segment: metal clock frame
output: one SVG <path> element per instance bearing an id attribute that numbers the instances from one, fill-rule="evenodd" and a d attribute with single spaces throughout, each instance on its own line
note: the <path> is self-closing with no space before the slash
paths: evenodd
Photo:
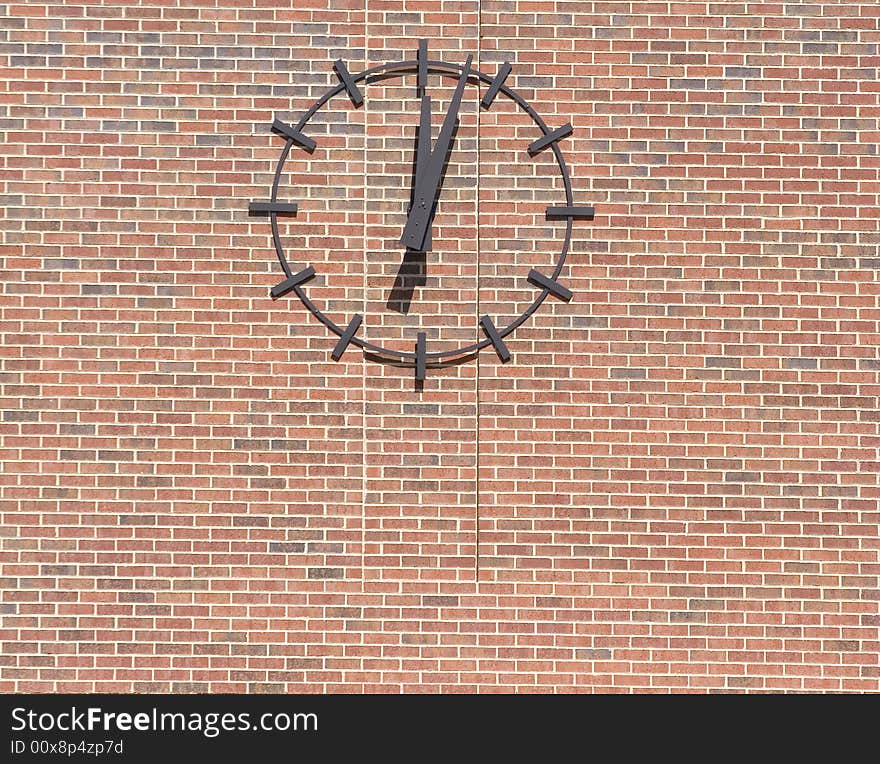
<path id="1" fill-rule="evenodd" d="M 503 64 L 495 78 L 471 67 L 467 79 L 488 84 L 489 89 L 480 104 L 488 109 L 498 92 L 513 100 L 537 125 L 542 135 L 527 148 L 532 155 L 548 147 L 553 151 L 564 185 L 566 206 L 547 207 L 547 219 L 566 219 L 565 237 L 552 275 L 548 276 L 534 270 L 529 273 L 528 281 L 542 290 L 521 314 L 502 329 L 497 329 L 487 315 L 478 322 L 486 335 L 484 339 L 454 350 L 426 352 L 425 332 L 419 332 L 415 350 L 411 352 L 388 349 L 357 336 L 363 318 L 357 313 L 347 327 L 341 327 L 321 311 L 304 291 L 303 285 L 317 274 L 310 265 L 294 274 L 283 251 L 277 218 L 279 214 L 296 214 L 297 204 L 278 202 L 278 193 L 283 169 L 293 147 L 298 145 L 311 153 L 317 144 L 302 132 L 312 117 L 332 98 L 346 91 L 356 108 L 365 100 L 356 85 L 413 73 L 417 74 L 419 88 L 424 88 L 427 73 L 459 78 L 464 70 L 464 65 L 427 59 L 427 44 L 421 41 L 418 59 L 379 65 L 352 76 L 340 59 L 333 64 L 340 82 L 322 95 L 292 127 L 276 120 L 272 129 L 287 139 L 276 165 L 269 202 L 252 202 L 249 208 L 250 214 L 269 214 L 274 247 L 286 280 L 272 289 L 273 298 L 292 290 L 313 316 L 340 339 L 331 355 L 334 360 L 339 360 L 349 344 L 360 347 L 366 355 L 383 362 L 415 368 L 417 380 L 424 380 L 426 367 L 438 367 L 472 359 L 483 349 L 492 346 L 503 363 L 511 359 L 503 340 L 531 317 L 550 294 L 565 301 L 571 300 L 572 293 L 558 282 L 569 251 L 574 218 L 593 218 L 593 207 L 574 207 L 570 175 L 557 141 L 573 132 L 571 124 L 552 130 L 526 99 L 504 82 L 511 69 L 510 63 Z"/>

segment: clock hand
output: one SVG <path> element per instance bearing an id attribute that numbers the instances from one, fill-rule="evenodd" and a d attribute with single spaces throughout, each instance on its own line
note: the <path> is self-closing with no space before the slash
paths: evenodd
<path id="1" fill-rule="evenodd" d="M 433 217 L 432 213 L 433 205 L 442 177 L 443 169 L 452 139 L 465 85 L 469 75 L 472 55 L 468 55 L 436 143 L 430 157 L 429 164 L 422 177 L 417 183 L 414 193 L 413 204 L 410 210 L 400 243 L 412 249 L 422 248 Z"/>
<path id="2" fill-rule="evenodd" d="M 426 282 L 426 259 L 425 250 L 430 248 L 431 236 L 430 229 L 425 238 L 423 246 L 420 250 L 406 248 L 393 286 L 386 304 L 389 309 L 405 314 L 409 312 L 414 291 L 417 286 L 424 286 Z M 415 190 L 424 175 L 430 159 L 431 115 L 431 96 L 423 95 L 421 102 L 421 111 L 415 151 L 413 182 L 411 192 L 410 209 L 415 197 Z"/>
<path id="3" fill-rule="evenodd" d="M 423 178 L 430 159 L 431 151 L 431 97 L 423 94 L 422 98 L 416 150 L 414 179 L 411 191 L 410 208 L 414 205 L 416 189 Z M 431 248 L 431 233 L 428 229 L 422 249 L 427 250 Z"/>

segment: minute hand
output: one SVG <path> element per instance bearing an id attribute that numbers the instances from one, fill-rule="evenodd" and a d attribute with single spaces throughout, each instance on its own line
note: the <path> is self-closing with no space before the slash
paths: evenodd
<path id="1" fill-rule="evenodd" d="M 443 169 L 454 132 L 458 112 L 460 108 L 463 93 L 470 71 L 472 55 L 468 55 L 436 143 L 430 157 L 429 163 L 416 187 L 412 206 L 410 210 L 400 243 L 412 249 L 421 250 L 432 219 L 433 203 L 440 183 Z"/>

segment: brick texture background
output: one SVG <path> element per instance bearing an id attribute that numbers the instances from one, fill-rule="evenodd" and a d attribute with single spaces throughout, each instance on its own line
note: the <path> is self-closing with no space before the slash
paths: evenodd
<path id="1" fill-rule="evenodd" d="M 863 3 L 311 0 L 35 2 L 2 5 L 0 48 L 2 243 L 0 482 L 2 565 L 0 691 L 880 691 L 879 339 L 880 4 Z M 472 363 L 431 370 L 422 392 L 414 390 L 412 370 L 366 362 L 353 348 L 335 364 L 332 338 L 293 297 L 268 299 L 280 276 L 266 219 L 247 216 L 248 201 L 266 198 L 282 141 L 267 130 L 274 115 L 293 120 L 336 80 L 330 65 L 343 56 L 352 71 L 413 56 L 418 37 L 430 38 L 432 55 L 461 63 L 468 52 L 487 74 L 509 59 L 512 83 L 554 127 L 572 120 L 576 133 L 563 141 L 577 203 L 597 205 L 595 222 L 577 222 L 564 282 L 576 295 L 569 305 L 552 300 L 508 341 L 515 360 L 503 367 L 489 350 Z M 554 261 L 562 228 L 542 218 L 545 205 L 564 203 L 550 154 L 526 155 L 536 130 L 505 102 L 481 112 L 478 87 L 469 86 L 435 229 L 427 279 L 406 316 L 385 307 L 400 259 L 418 105 L 411 77 L 368 84 L 362 110 L 337 97 L 309 126 L 319 149 L 290 155 L 280 199 L 300 202 L 300 214 L 279 222 L 291 264 L 320 271 L 309 292 L 343 326 L 352 312 L 363 312 L 367 337 L 406 349 L 425 326 L 432 350 L 474 340 L 478 315 L 512 316 L 532 298 L 523 274 Z M 436 133 L 454 82 L 431 75 Z"/>

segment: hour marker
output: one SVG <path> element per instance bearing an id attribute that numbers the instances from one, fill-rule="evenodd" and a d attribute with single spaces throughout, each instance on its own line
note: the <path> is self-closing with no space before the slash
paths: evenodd
<path id="1" fill-rule="evenodd" d="M 594 219 L 594 207 L 590 206 L 548 206 L 546 210 L 546 219 L 575 218 Z"/>
<path id="2" fill-rule="evenodd" d="M 556 281 L 533 269 L 528 273 L 528 281 L 533 284 L 547 290 L 563 301 L 567 302 L 571 300 L 573 296 L 572 292 Z"/>
<path id="3" fill-rule="evenodd" d="M 353 104 L 357 107 L 361 106 L 364 101 L 363 95 L 357 86 L 345 64 L 341 58 L 334 62 L 333 67 L 339 78 L 344 85 L 349 96 Z"/>
<path id="4" fill-rule="evenodd" d="M 484 315 L 480 320 L 481 327 L 491 342 L 498 356 L 502 363 L 506 363 L 510 360 L 511 355 L 507 347 L 503 341 L 489 315 Z"/>
<path id="5" fill-rule="evenodd" d="M 417 340 L 415 349 L 416 355 L 415 377 L 417 381 L 423 381 L 426 377 L 426 332 L 419 332 L 417 335 Z"/>
<path id="6" fill-rule="evenodd" d="M 573 127 L 570 122 L 548 133 L 531 143 L 528 148 L 528 153 L 533 156 L 548 146 L 573 132 Z"/>
<path id="7" fill-rule="evenodd" d="M 427 72 L 428 42 L 426 39 L 421 39 L 418 44 L 417 61 L 417 89 L 418 95 L 422 95 L 426 89 L 427 83 Z"/>
<path id="8" fill-rule="evenodd" d="M 335 361 L 339 360 L 343 354 L 362 323 L 362 315 L 355 314 L 344 331 L 331 354 L 331 358 Z"/>
<path id="9" fill-rule="evenodd" d="M 271 126 L 271 130 L 288 138 L 308 152 L 314 151 L 317 143 L 312 139 L 293 127 L 276 118 Z"/>
<path id="10" fill-rule="evenodd" d="M 249 204 L 249 214 L 256 215 L 273 213 L 291 215 L 296 214 L 298 207 L 297 203 L 286 203 L 274 201 L 254 201 Z"/>
<path id="11" fill-rule="evenodd" d="M 313 267 L 309 266 L 303 270 L 295 274 L 291 275 L 286 279 L 272 288 L 270 294 L 272 298 L 276 298 L 286 293 L 295 287 L 313 278 L 316 274 Z"/>
<path id="12" fill-rule="evenodd" d="M 481 100 L 481 106 L 487 110 L 491 105 L 508 75 L 510 74 L 512 67 L 509 62 L 505 62 L 499 70 L 496 76 L 490 84 L 488 90 Z"/>

